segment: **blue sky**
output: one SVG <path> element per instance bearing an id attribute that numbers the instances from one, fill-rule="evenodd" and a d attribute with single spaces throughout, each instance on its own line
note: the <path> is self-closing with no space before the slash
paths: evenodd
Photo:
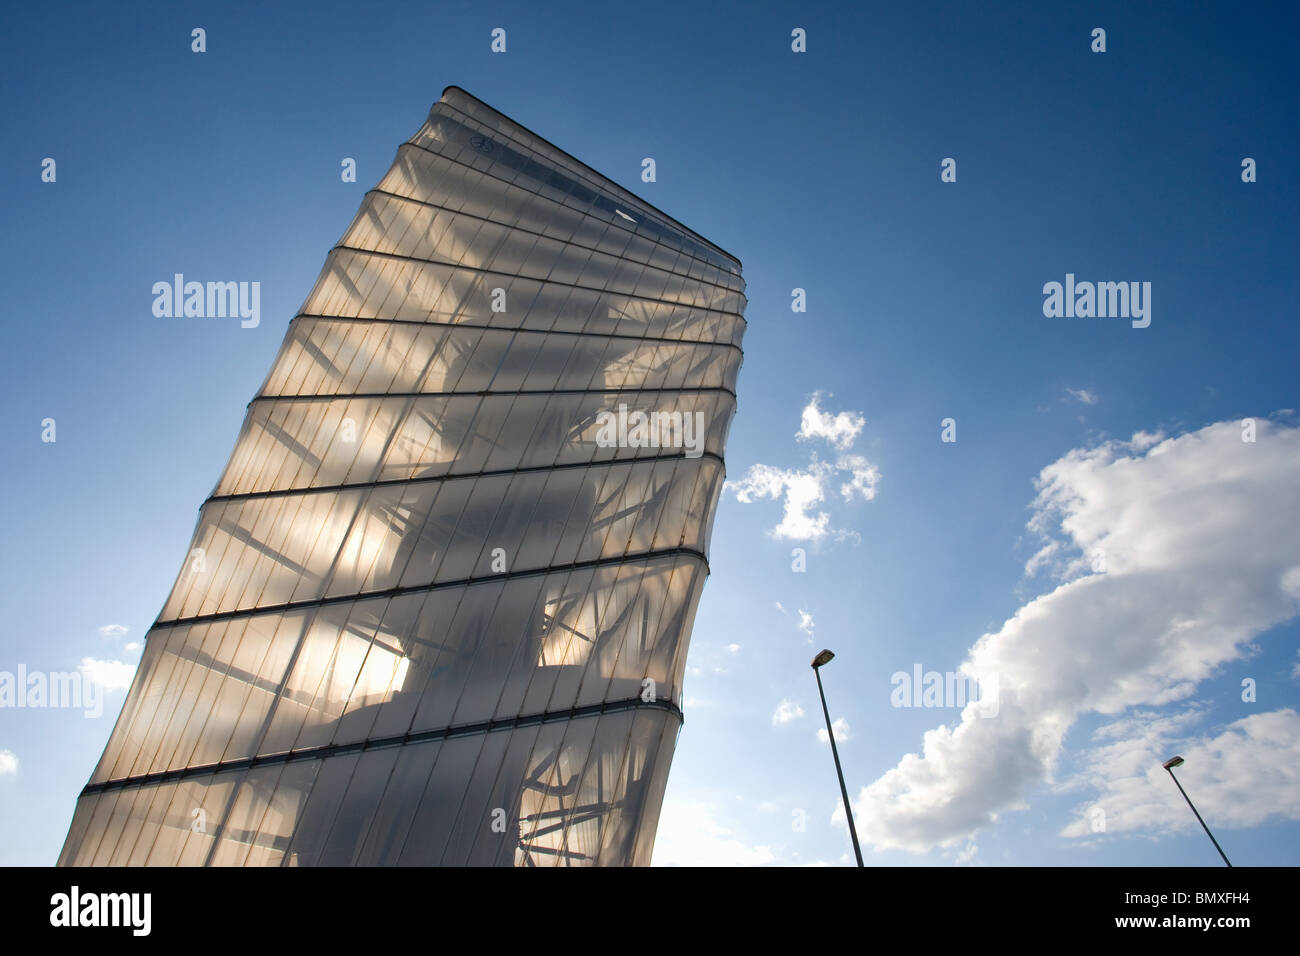
<path id="1" fill-rule="evenodd" d="M 5 535 L 0 671 L 89 669 L 109 686 L 122 682 L 177 573 L 199 508 L 224 466 L 246 409 L 332 244 L 446 85 L 458 84 L 739 256 L 748 286 L 746 354 L 706 587 L 688 659 L 685 716 L 661 822 L 655 863 L 844 863 L 852 859 L 808 660 L 824 645 L 839 655 L 823 672 L 833 716 L 848 723 L 840 750 L 868 865 L 1210 865 L 1218 858 L 1157 763 L 1177 751 L 1189 757 L 1180 775 L 1235 864 L 1295 864 L 1299 849 L 1300 445 L 1298 383 L 1297 11 L 1273 5 L 1091 4 L 720 5 L 418 4 L 140 4 L 125 8 L 60 3 L 5 10 L 1 41 L 6 349 L 2 352 Z M 0 864 L 51 864 L 125 694 L 108 690 L 101 719 L 59 709 L 0 709 Z M 150 286 L 177 273 L 261 281 L 261 325 L 154 318 Z M 1042 287 L 1070 273 L 1080 281 L 1151 282 L 1151 322 L 1044 316 Z M 999 679 L 1000 713 L 890 705 L 895 672 L 957 670 Z M 357 159 L 357 183 L 340 182 L 341 158 Z M 492 28 L 507 30 L 507 53 L 489 52 Z M 207 53 L 190 52 L 193 27 L 207 30 Z M 807 30 L 807 53 L 791 52 L 793 28 Z M 657 182 L 639 180 L 645 156 L 656 159 Z M 56 159 L 57 181 L 41 182 L 42 158 Z M 1091 53 L 1093 28 L 1106 29 L 1106 52 Z M 40 441 L 44 418 L 56 419 L 57 442 Z M 940 182 L 944 158 L 956 159 L 956 182 Z M 793 288 L 806 290 L 807 312 L 791 311 Z M 1244 157 L 1256 160 L 1257 182 L 1241 181 Z M 942 419 L 956 420 L 956 442 L 941 441 Z M 792 548 L 805 549 L 806 572 L 792 571 Z"/>

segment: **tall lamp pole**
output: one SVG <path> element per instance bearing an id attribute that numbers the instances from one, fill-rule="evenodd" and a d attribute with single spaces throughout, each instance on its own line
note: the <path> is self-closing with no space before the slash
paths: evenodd
<path id="1" fill-rule="evenodd" d="M 1173 773 L 1173 768 L 1181 765 L 1185 762 L 1183 757 L 1177 755 L 1163 763 L 1162 766 L 1169 774 L 1182 794 L 1198 820 L 1226 865 L 1230 868 L 1232 865 L 1226 856 L 1185 791 Z"/>
<path id="2" fill-rule="evenodd" d="M 830 742 L 851 837 L 858 866 L 863 868 L 864 864 L 860 849 L 852 812 L 839 758 L 823 687 L 820 677 L 820 667 L 832 660 L 834 656 L 832 651 L 824 649 L 810 662 L 816 677 Z"/>

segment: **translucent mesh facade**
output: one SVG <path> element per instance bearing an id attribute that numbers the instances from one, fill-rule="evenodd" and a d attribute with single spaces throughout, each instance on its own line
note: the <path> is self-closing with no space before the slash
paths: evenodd
<path id="1" fill-rule="evenodd" d="M 648 863 L 681 713 L 681 684 L 692 621 L 705 579 L 711 523 L 724 475 L 722 453 L 735 402 L 745 299 L 738 261 L 519 125 L 454 86 L 447 90 L 333 249 L 249 411 L 226 470 L 202 509 L 190 550 L 157 622 L 106 750 L 78 802 L 61 865 L 619 865 Z M 647 441 L 643 432 L 601 440 L 622 409 L 699 421 L 698 444 Z"/>

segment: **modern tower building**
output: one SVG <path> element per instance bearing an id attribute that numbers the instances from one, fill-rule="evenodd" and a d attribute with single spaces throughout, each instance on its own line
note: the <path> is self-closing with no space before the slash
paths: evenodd
<path id="1" fill-rule="evenodd" d="M 446 90 L 330 254 L 248 413 L 226 470 L 205 504 L 175 585 L 148 637 L 140 666 L 102 758 L 78 801 L 61 865 L 616 865 L 648 863 L 681 715 L 681 686 L 692 621 L 704 582 L 711 524 L 724 476 L 722 452 L 734 405 L 745 301 L 740 263 L 720 248 L 455 86 Z"/>

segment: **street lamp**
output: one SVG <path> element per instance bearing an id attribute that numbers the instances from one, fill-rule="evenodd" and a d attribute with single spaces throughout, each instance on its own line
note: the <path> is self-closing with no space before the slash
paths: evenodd
<path id="1" fill-rule="evenodd" d="M 1227 866 L 1231 867 L 1232 865 L 1226 856 L 1190 799 L 1173 773 L 1173 768 L 1180 766 L 1185 762 L 1183 756 L 1177 755 L 1162 763 L 1162 767 L 1167 771 L 1191 808 L 1198 821 L 1204 829 Z"/>
<path id="2" fill-rule="evenodd" d="M 833 731 L 820 676 L 820 668 L 834 658 L 834 652 L 824 648 L 812 661 L 811 665 L 815 673 L 826 722 L 827 729 L 851 836 L 858 866 L 864 867 L 863 860 L 858 841 L 851 808 L 836 746 Z"/>

